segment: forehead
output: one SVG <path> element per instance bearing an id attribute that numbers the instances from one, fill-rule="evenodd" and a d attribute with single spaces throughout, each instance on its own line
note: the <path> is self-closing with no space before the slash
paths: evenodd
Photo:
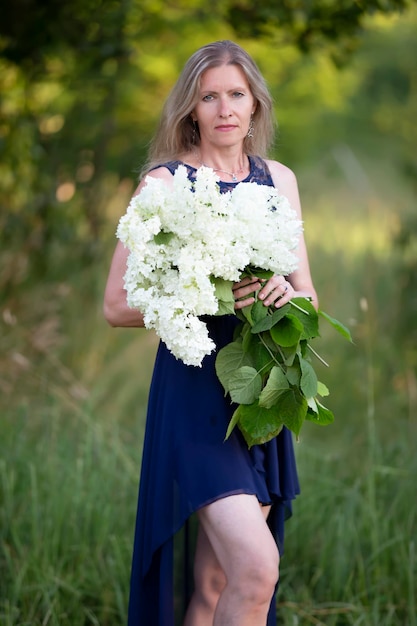
<path id="1" fill-rule="evenodd" d="M 243 71 L 239 65 L 224 64 L 220 66 L 207 69 L 201 76 L 200 81 L 200 90 L 203 91 L 207 90 L 216 91 L 238 87 L 244 87 L 249 88 L 249 84 Z"/>

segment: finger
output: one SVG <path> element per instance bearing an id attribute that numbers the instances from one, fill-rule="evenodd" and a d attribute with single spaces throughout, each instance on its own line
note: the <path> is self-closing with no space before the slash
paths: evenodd
<path id="1" fill-rule="evenodd" d="M 238 300 L 235 301 L 235 305 L 234 306 L 235 310 L 239 310 L 251 305 L 255 302 L 255 298 L 254 297 L 250 297 L 250 298 Z"/>
<path id="2" fill-rule="evenodd" d="M 277 308 L 284 306 L 286 304 L 294 297 L 295 293 L 294 289 L 290 283 L 287 283 L 284 287 L 284 291 L 277 298 L 274 302 L 274 306 Z"/>
<path id="3" fill-rule="evenodd" d="M 259 283 L 259 281 L 257 277 L 252 276 L 248 276 L 243 279 L 233 284 L 232 289 L 234 290 L 242 287 L 247 285 Z"/>
<path id="4" fill-rule="evenodd" d="M 242 281 L 241 283 L 237 283 L 235 287 L 232 288 L 235 300 L 238 300 L 249 296 L 260 290 L 261 284 L 257 281 L 247 283 Z"/>
<path id="5" fill-rule="evenodd" d="M 265 307 L 275 303 L 275 306 L 281 306 L 289 301 L 294 296 L 294 291 L 290 283 L 281 277 L 281 280 L 270 281 L 261 291 L 259 294 L 259 298 L 264 301 Z"/>
<path id="6" fill-rule="evenodd" d="M 271 296 L 273 292 L 277 291 L 277 296 L 285 292 L 285 288 L 288 284 L 284 277 L 275 275 L 269 279 L 266 283 L 262 285 L 262 288 L 257 296 L 262 300 L 264 300 Z"/>

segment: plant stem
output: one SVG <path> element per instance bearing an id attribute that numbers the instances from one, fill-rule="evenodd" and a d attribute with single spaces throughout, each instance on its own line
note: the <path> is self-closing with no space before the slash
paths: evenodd
<path id="1" fill-rule="evenodd" d="M 310 315 L 310 313 L 298 305 L 296 304 L 291 300 L 290 299 L 289 304 L 303 313 L 307 315 Z"/>
<path id="2" fill-rule="evenodd" d="M 281 363 L 277 360 L 275 356 L 272 352 L 268 346 L 265 342 L 262 336 L 262 333 L 259 333 L 258 336 L 261 342 L 264 346 L 268 352 L 271 357 L 271 358 L 284 372 L 284 368 L 283 368 Z"/>
<path id="3" fill-rule="evenodd" d="M 329 367 L 329 364 L 313 349 L 310 344 L 307 343 L 307 346 L 310 350 L 316 357 L 321 363 L 327 367 Z"/>

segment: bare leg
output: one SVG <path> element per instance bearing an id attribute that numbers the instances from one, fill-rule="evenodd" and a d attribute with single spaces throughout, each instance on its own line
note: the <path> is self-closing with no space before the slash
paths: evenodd
<path id="1" fill-rule="evenodd" d="M 211 545 L 202 525 L 200 523 L 198 532 L 194 566 L 194 574 L 195 590 L 189 605 L 184 623 L 184 626 L 212 626 L 216 607 L 220 596 L 226 584 L 226 580 L 225 575 Z"/>
<path id="2" fill-rule="evenodd" d="M 200 524 L 202 528 L 196 554 L 196 592 L 192 600 L 184 626 L 265 626 L 270 603 L 278 576 L 279 556 L 275 542 L 265 521 L 269 508 L 265 507 L 261 509 L 256 497 L 242 494 L 221 499 L 202 509 L 199 513 Z"/>

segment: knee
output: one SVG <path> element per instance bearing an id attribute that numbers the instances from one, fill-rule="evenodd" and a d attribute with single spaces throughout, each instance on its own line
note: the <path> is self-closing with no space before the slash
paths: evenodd
<path id="1" fill-rule="evenodd" d="M 199 575 L 199 571 L 195 575 L 195 593 L 199 602 L 208 608 L 214 610 L 217 604 L 218 600 L 226 585 L 226 579 L 223 571 L 219 568 L 211 568 L 209 572 L 205 572 L 204 575 Z"/>
<path id="2" fill-rule="evenodd" d="M 259 603 L 270 601 L 279 578 L 279 557 L 275 558 L 272 556 L 269 558 L 264 560 L 263 562 L 255 563 L 253 567 L 249 569 L 248 578 L 250 588 L 253 589 L 253 594 Z"/>
<path id="3" fill-rule="evenodd" d="M 236 583 L 238 593 L 241 595 L 243 603 L 245 601 L 251 604 L 266 604 L 270 602 L 279 578 L 279 557 L 278 550 L 263 555 L 259 554 L 247 558 L 243 567 L 239 569 Z"/>

